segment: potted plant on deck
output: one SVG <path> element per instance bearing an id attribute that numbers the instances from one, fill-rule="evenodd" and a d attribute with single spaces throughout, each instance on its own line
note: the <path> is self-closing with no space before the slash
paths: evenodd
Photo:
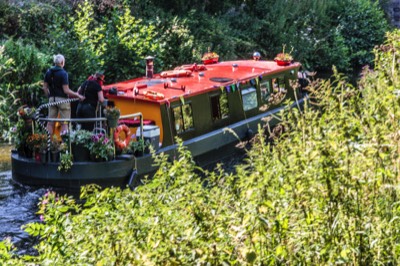
<path id="1" fill-rule="evenodd" d="M 46 163 L 47 161 L 48 147 L 47 142 L 47 138 L 44 138 L 42 142 L 39 145 L 39 150 L 38 154 L 39 158 L 37 161 L 40 161 L 42 163 Z"/>
<path id="2" fill-rule="evenodd" d="M 90 157 L 89 145 L 91 141 L 92 135 L 91 131 L 81 129 L 83 130 L 77 130 L 72 132 L 70 138 L 71 136 L 71 148 L 74 160 L 77 161 L 89 161 Z"/>
<path id="3" fill-rule="evenodd" d="M 209 64 L 218 63 L 219 57 L 219 55 L 217 53 L 213 52 L 208 52 L 204 54 L 202 58 L 203 64 Z"/>
<path id="4" fill-rule="evenodd" d="M 101 162 L 102 161 L 108 161 L 113 159 L 114 149 L 113 142 L 102 133 L 98 133 L 100 134 L 96 134 L 92 135 L 90 144 L 89 145 L 90 156 L 93 161 Z"/>
<path id="5" fill-rule="evenodd" d="M 285 53 L 285 46 L 284 44 L 282 53 L 278 53 L 274 59 L 274 61 L 278 64 L 276 65 L 282 66 L 286 66 L 291 64 L 293 60 L 293 58 L 290 53 Z"/>
<path id="6" fill-rule="evenodd" d="M 26 145 L 27 149 L 26 153 L 28 158 L 32 158 L 34 156 L 38 158 L 36 154 L 37 153 L 39 153 L 39 150 L 43 142 L 46 143 L 47 141 L 47 136 L 43 134 L 38 133 L 34 133 L 34 134 L 29 135 L 26 140 Z"/>
<path id="7" fill-rule="evenodd" d="M 61 154 L 60 159 L 60 163 L 57 169 L 58 169 L 58 171 L 68 172 L 72 167 L 73 165 L 73 158 L 72 154 L 70 154 L 67 150 L 66 152 Z"/>
<path id="8" fill-rule="evenodd" d="M 118 124 L 118 122 L 120 115 L 120 111 L 118 108 L 114 107 L 109 107 L 104 110 L 104 111 L 106 119 L 107 119 L 108 127 L 112 128 L 116 128 Z"/>
<path id="9" fill-rule="evenodd" d="M 32 134 L 33 130 L 33 120 L 35 112 L 35 108 L 27 107 L 29 106 L 25 105 L 19 108 L 17 112 L 18 117 L 24 122 L 25 130 L 30 131 Z"/>
<path id="10" fill-rule="evenodd" d="M 30 133 L 29 132 L 25 130 L 25 125 L 24 121 L 19 119 L 16 125 L 12 130 L 14 142 L 15 144 L 15 148 L 17 151 L 19 156 L 27 157 L 26 150 L 27 152 L 27 139 Z"/>
<path id="11" fill-rule="evenodd" d="M 50 158 L 52 162 L 58 162 L 59 160 L 61 148 L 61 144 L 56 135 L 53 135 L 53 137 L 50 144 Z"/>
<path id="12" fill-rule="evenodd" d="M 148 143 L 143 140 L 145 139 L 139 138 L 135 141 L 131 141 L 129 146 L 129 150 L 137 157 L 143 156 L 143 155 L 146 151 L 149 145 Z"/>

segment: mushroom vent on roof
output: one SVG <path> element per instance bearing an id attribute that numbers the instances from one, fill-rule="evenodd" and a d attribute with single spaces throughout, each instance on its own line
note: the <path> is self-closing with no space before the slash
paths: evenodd
<path id="1" fill-rule="evenodd" d="M 232 78 L 220 77 L 214 77 L 210 78 L 211 81 L 221 83 L 232 82 L 233 80 Z"/>

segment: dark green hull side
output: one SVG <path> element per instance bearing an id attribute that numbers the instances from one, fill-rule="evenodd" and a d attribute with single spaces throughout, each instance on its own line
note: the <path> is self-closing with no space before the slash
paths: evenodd
<path id="1" fill-rule="evenodd" d="M 307 96 L 287 106 L 282 106 L 236 123 L 230 125 L 225 128 L 218 129 L 194 138 L 184 141 L 183 144 L 191 153 L 196 160 L 201 158 L 202 164 L 206 164 L 204 158 L 209 159 L 210 164 L 218 159 L 217 154 L 221 154 L 221 158 L 229 153 L 233 153 L 234 149 L 228 149 L 227 147 L 231 146 L 248 137 L 250 132 L 257 133 L 259 125 L 265 123 L 261 120 L 268 116 L 274 115 L 268 123 L 272 127 L 278 123 L 279 112 L 292 108 L 303 109 Z M 136 169 L 134 175 L 132 175 L 129 181 L 131 188 L 140 184 L 140 179 L 147 175 L 154 173 L 157 169 L 150 154 L 136 158 Z M 170 145 L 157 151 L 157 153 L 161 153 L 168 154 L 170 158 L 175 158 L 178 156 L 177 151 L 177 145 Z M 235 135 L 230 132 L 229 131 L 235 132 Z"/>
<path id="2" fill-rule="evenodd" d="M 59 187 L 73 189 L 78 189 L 83 185 L 95 183 L 103 187 L 116 186 L 125 187 L 133 170 L 134 162 L 134 157 L 131 155 L 120 156 L 115 160 L 107 162 L 75 162 L 69 172 L 61 172 L 57 170 L 58 166 L 58 163 L 49 162 L 44 164 L 31 159 L 24 158 L 13 152 L 11 157 L 12 165 L 12 176 L 13 180 L 26 185 L 37 186 L 44 186 Z"/>

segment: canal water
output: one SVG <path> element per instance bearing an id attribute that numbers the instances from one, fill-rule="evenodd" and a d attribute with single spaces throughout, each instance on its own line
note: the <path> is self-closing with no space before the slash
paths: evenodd
<path id="1" fill-rule="evenodd" d="M 10 156 L 11 146 L 7 145 L 1 145 L 0 148 L 0 241 L 6 238 L 10 238 L 14 245 L 17 249 L 19 254 L 35 254 L 34 246 L 37 240 L 34 238 L 29 236 L 21 227 L 27 223 L 39 221 L 39 216 L 36 215 L 39 198 L 43 196 L 47 189 L 39 189 L 26 186 L 23 186 L 12 181 L 11 174 Z"/>

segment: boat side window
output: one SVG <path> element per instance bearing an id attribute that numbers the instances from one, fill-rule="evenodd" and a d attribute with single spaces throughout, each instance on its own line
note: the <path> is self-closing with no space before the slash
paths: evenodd
<path id="1" fill-rule="evenodd" d="M 270 97 L 272 90 L 272 83 L 270 79 L 268 79 L 260 84 L 261 94 L 261 98 L 263 103 L 268 103 L 268 101 Z"/>
<path id="2" fill-rule="evenodd" d="M 191 129 L 193 129 L 193 120 L 192 107 L 190 103 L 187 103 L 182 105 L 176 106 L 172 108 L 174 117 L 175 129 L 178 134 L 184 133 L 185 132 Z"/>
<path id="3" fill-rule="evenodd" d="M 283 76 L 281 77 L 279 77 L 272 80 L 273 86 L 273 92 L 278 92 L 285 91 L 285 80 Z"/>
<path id="4" fill-rule="evenodd" d="M 215 121 L 227 118 L 229 114 L 228 98 L 226 93 L 223 93 L 218 95 L 214 95 L 210 97 L 211 106 L 212 116 L 213 121 Z"/>
<path id="5" fill-rule="evenodd" d="M 254 87 L 250 87 L 241 91 L 243 104 L 243 110 L 246 111 L 256 108 L 258 105 L 256 89 Z"/>

